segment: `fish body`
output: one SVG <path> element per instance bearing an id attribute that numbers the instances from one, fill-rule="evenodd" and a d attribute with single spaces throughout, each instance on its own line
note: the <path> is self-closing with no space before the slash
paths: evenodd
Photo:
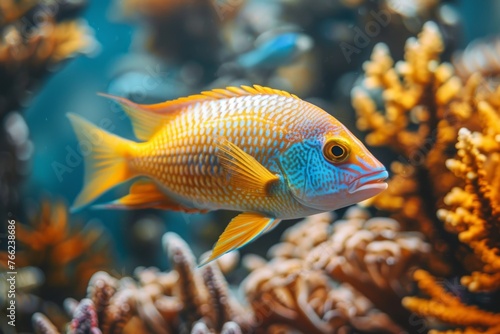
<path id="1" fill-rule="evenodd" d="M 135 134 L 141 142 L 133 142 L 110 134 L 74 115 L 69 116 L 81 143 L 90 140 L 92 153 L 87 156 L 85 186 L 73 205 L 78 208 L 86 205 L 114 185 L 135 177 L 142 178 L 131 186 L 130 194 L 106 206 L 119 208 L 156 208 L 192 212 L 203 212 L 220 209 L 244 212 L 233 219 L 219 239 L 208 262 L 231 250 L 242 246 L 273 227 L 283 219 L 298 218 L 321 212 L 333 210 L 355 203 L 375 195 L 385 189 L 387 173 L 384 167 L 344 125 L 320 108 L 289 93 L 259 86 L 214 90 L 190 97 L 152 105 L 139 105 L 123 98 L 111 97 L 120 103 L 132 120 Z"/>

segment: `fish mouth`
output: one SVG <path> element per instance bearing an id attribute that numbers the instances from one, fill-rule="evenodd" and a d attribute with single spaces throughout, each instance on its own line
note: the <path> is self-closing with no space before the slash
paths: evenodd
<path id="1" fill-rule="evenodd" d="M 370 190 L 377 190 L 380 192 L 386 189 L 388 185 L 384 180 L 388 178 L 388 172 L 384 169 L 385 170 L 380 170 L 357 179 L 349 186 L 348 190 L 349 194 L 353 194 L 361 191 Z"/>

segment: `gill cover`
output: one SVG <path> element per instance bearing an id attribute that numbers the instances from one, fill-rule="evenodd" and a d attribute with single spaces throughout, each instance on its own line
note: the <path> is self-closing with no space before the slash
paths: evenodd
<path id="1" fill-rule="evenodd" d="M 338 193 L 343 189 L 347 189 L 347 185 L 342 183 L 341 169 L 333 164 L 327 161 L 323 155 L 323 145 L 322 140 L 307 140 L 294 144 L 280 156 L 280 164 L 286 177 L 289 188 L 295 198 L 302 204 L 308 207 L 323 210 L 331 210 L 335 209 L 335 203 L 330 203 L 331 207 L 326 208 L 322 205 L 315 202 L 315 198 L 331 195 Z"/>

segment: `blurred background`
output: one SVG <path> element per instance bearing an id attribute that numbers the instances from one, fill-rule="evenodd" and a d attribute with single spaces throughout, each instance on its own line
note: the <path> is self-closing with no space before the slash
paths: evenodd
<path id="1" fill-rule="evenodd" d="M 82 187 L 84 165 L 76 139 L 65 113 L 74 112 L 122 137 L 133 138 L 130 120 L 116 104 L 96 95 L 102 92 L 126 97 L 138 103 L 154 103 L 226 86 L 258 84 L 288 91 L 325 109 L 363 139 L 363 134 L 356 129 L 356 115 L 351 105 L 351 89 L 361 83 L 364 62 L 368 60 L 375 44 L 386 43 L 395 61 L 402 59 L 406 40 L 420 32 L 425 22 L 435 21 L 443 38 L 444 49 L 440 59 L 450 62 L 473 41 L 495 39 L 500 31 L 500 1 L 485 1 L 393 0 L 114 0 L 44 0 L 0 0 L 0 187 L 2 224 L 8 217 L 27 223 L 64 213 Z M 97 246 L 95 257 L 106 257 L 104 262 L 92 260 L 94 265 L 82 270 L 81 287 L 67 287 L 67 292 L 52 298 L 57 303 L 70 295 L 79 296 L 83 293 L 89 275 L 99 268 L 105 268 L 119 275 L 131 274 L 137 266 L 168 267 L 167 260 L 161 251 L 161 236 L 166 232 L 175 232 L 186 240 L 197 256 L 210 249 L 234 213 L 224 212 L 191 215 L 153 210 L 125 211 L 94 210 L 87 208 L 64 218 L 70 235 Z M 264 254 L 290 224 L 286 222 L 276 230 L 244 248 L 241 253 Z M 129 183 L 115 188 L 97 201 L 101 203 L 123 196 L 129 187 Z M 385 148 L 372 148 L 373 153 L 387 164 L 396 157 Z M 27 235 L 24 241 L 35 243 L 35 237 Z"/>

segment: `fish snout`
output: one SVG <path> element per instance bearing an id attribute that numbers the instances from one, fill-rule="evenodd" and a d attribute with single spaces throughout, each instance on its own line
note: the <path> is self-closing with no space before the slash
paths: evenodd
<path id="1" fill-rule="evenodd" d="M 349 194 L 353 194 L 363 192 L 368 198 L 373 196 L 379 193 L 387 188 L 387 183 L 383 182 L 388 178 L 388 173 L 386 169 L 380 164 L 382 167 L 377 169 L 373 172 L 366 174 L 354 180 L 349 186 L 348 190 Z"/>

